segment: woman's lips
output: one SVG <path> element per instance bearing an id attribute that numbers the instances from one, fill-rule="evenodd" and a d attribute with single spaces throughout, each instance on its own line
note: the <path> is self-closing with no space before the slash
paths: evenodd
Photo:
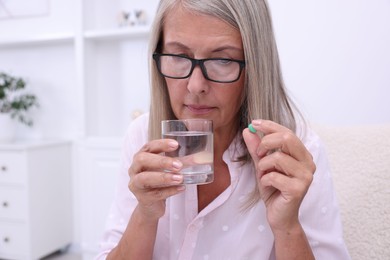
<path id="1" fill-rule="evenodd" d="M 206 114 L 208 113 L 214 109 L 214 107 L 207 106 L 193 105 L 186 105 L 186 106 L 191 112 L 195 114 L 200 114 L 198 115 L 203 114 L 201 115 Z"/>

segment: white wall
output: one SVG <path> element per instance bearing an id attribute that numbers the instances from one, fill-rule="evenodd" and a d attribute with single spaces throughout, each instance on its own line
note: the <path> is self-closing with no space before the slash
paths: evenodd
<path id="1" fill-rule="evenodd" d="M 315 1 L 305 0 L 270 0 L 270 6 L 274 21 L 274 26 L 286 84 L 300 107 L 310 120 L 316 123 L 338 125 L 376 124 L 390 123 L 390 0 L 319 0 Z"/>
<path id="2" fill-rule="evenodd" d="M 9 11 L 15 14 L 19 14 L 18 10 L 24 10 L 25 13 L 29 10 L 34 13 L 31 15 L 26 15 L 16 16 L 12 19 L 0 19 L 0 39 L 14 38 L 17 39 L 33 36 L 44 33 L 54 33 L 73 30 L 75 25 L 75 18 L 74 9 L 76 2 L 75 0 L 70 0 L 66 1 L 62 0 L 39 0 L 32 3 L 26 0 L 27 4 L 20 0 L 18 1 L 3 1 L 6 7 L 11 9 Z M 34 3 L 38 3 L 40 7 L 34 9 L 41 10 L 41 14 L 35 12 L 31 10 Z M 1 5 L 0 12 L 0 17 L 4 18 L 4 9 Z M 17 6 L 22 4 L 25 6 Z"/>
<path id="3" fill-rule="evenodd" d="M 35 3 L 47 4 L 48 8 L 42 15 L 18 16 L 11 19 L 0 19 L 0 71 L 5 72 L 17 77 L 21 77 L 27 82 L 27 91 L 37 95 L 40 108 L 30 110 L 29 116 L 33 119 L 35 125 L 31 128 L 20 124 L 16 124 L 16 138 L 19 139 L 71 138 L 82 135 L 83 130 L 82 103 L 79 86 L 75 84 L 77 75 L 76 64 L 74 60 L 75 53 L 71 36 L 65 41 L 56 44 L 42 43 L 41 38 L 49 37 L 53 38 L 57 36 L 74 34 L 75 23 L 74 14 L 76 0 L 40 0 Z M 12 9 L 11 11 L 31 9 L 30 3 L 24 6 Z M 18 1 L 13 6 L 11 2 L 6 2 L 6 7 L 16 6 L 24 1 Z M 0 14 L 5 11 L 0 7 Z M 33 39 L 37 40 L 35 44 Z"/>

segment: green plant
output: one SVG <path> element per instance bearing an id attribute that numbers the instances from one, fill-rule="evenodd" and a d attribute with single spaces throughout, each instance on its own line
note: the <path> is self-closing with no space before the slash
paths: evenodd
<path id="1" fill-rule="evenodd" d="M 20 122 L 28 126 L 32 126 L 33 123 L 32 120 L 27 117 L 27 112 L 30 108 L 39 106 L 37 99 L 35 95 L 26 93 L 25 90 L 26 85 L 25 81 L 21 78 L 15 77 L 5 73 L 0 73 L 0 113 L 9 113 L 12 118 L 16 118 Z"/>

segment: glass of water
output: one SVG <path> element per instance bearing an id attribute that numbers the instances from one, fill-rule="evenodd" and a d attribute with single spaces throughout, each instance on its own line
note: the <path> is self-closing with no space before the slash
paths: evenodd
<path id="1" fill-rule="evenodd" d="M 171 157 L 179 159 L 183 164 L 183 169 L 178 173 L 183 175 L 183 184 L 204 184 L 212 182 L 214 180 L 213 149 L 213 127 L 212 120 L 200 119 L 183 119 L 181 120 L 166 120 L 162 121 L 162 138 L 167 138 L 176 140 L 179 144 L 178 149 L 174 151 L 165 153 L 165 155 Z"/>

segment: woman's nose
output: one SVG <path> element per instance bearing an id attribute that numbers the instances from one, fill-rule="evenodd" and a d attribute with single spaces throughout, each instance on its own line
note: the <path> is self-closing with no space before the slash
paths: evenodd
<path id="1" fill-rule="evenodd" d="M 196 66 L 193 71 L 188 80 L 188 83 L 187 88 L 190 93 L 197 94 L 206 94 L 209 90 L 209 82 L 204 76 L 200 67 L 198 66 Z"/>

